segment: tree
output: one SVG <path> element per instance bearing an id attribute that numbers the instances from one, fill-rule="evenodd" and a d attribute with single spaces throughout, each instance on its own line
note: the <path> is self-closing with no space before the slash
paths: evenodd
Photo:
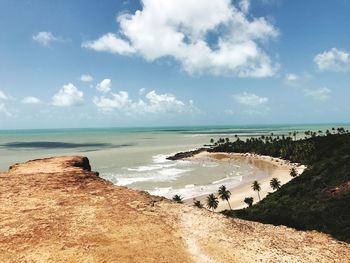
<path id="1" fill-rule="evenodd" d="M 294 178 L 294 177 L 298 176 L 298 172 L 297 171 L 293 166 L 290 171 L 290 176 Z"/>
<path id="2" fill-rule="evenodd" d="M 270 182 L 270 185 L 273 190 L 275 190 L 280 189 L 281 185 L 281 182 L 276 178 L 272 178 Z"/>
<path id="3" fill-rule="evenodd" d="M 193 205 L 193 206 L 201 209 L 204 207 L 202 203 L 198 200 L 194 199 L 193 202 L 194 200 Z"/>
<path id="4" fill-rule="evenodd" d="M 211 145 L 212 144 L 214 143 L 214 139 L 212 137 L 210 140 Z"/>
<path id="5" fill-rule="evenodd" d="M 177 194 L 173 196 L 172 200 L 178 203 L 183 203 L 183 197 L 182 199 L 181 195 L 177 195 Z"/>
<path id="6" fill-rule="evenodd" d="M 259 183 L 257 182 L 259 181 L 254 181 L 252 185 L 252 188 L 255 192 L 256 190 L 258 194 L 259 202 L 261 200 L 260 197 L 260 193 L 259 193 L 261 189 L 261 187 Z"/>
<path id="7" fill-rule="evenodd" d="M 297 132 L 295 131 L 293 132 L 294 140 L 295 142 L 296 140 Z"/>
<path id="8" fill-rule="evenodd" d="M 251 207 L 252 206 L 254 201 L 253 197 L 246 197 L 244 200 L 244 202 L 249 206 L 247 207 Z"/>
<path id="9" fill-rule="evenodd" d="M 218 192 L 218 196 L 224 201 L 226 200 L 229 206 L 230 210 L 232 210 L 231 206 L 229 202 L 230 196 L 231 196 L 231 192 L 228 190 L 227 189 L 223 184 L 219 189 Z"/>
<path id="10" fill-rule="evenodd" d="M 218 199 L 214 194 L 210 194 L 207 198 L 207 207 L 213 211 L 218 207 L 218 203 L 219 203 Z"/>

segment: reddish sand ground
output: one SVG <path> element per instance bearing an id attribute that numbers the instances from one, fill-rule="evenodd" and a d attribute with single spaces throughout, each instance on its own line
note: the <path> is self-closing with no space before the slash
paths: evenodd
<path id="1" fill-rule="evenodd" d="M 98 177 L 96 173 L 90 171 L 88 160 L 82 157 L 75 156 L 36 160 L 14 166 L 6 173 L 0 174 L 0 262 L 240 262 L 350 262 L 350 245 L 337 241 L 322 233 L 296 231 L 286 227 L 278 227 L 235 219 L 227 219 L 222 215 L 184 205 L 174 203 L 163 198 L 154 197 L 142 192 L 116 186 Z"/>

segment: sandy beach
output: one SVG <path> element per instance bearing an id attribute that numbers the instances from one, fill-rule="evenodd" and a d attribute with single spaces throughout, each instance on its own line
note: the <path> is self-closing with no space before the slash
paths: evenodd
<path id="1" fill-rule="evenodd" d="M 243 154 L 239 153 L 215 153 L 204 151 L 186 159 L 186 160 L 197 161 L 229 162 L 234 159 L 242 159 L 249 162 L 256 169 L 256 173 L 259 171 L 264 171 L 265 177 L 257 179 L 261 186 L 260 197 L 261 199 L 265 198 L 267 194 L 274 191 L 270 186 L 270 180 L 273 178 L 278 178 L 282 185 L 293 179 L 290 175 L 290 169 L 294 167 L 300 175 L 306 167 L 303 165 L 296 164 L 282 159 L 254 154 L 247 153 Z M 257 192 L 253 191 L 251 185 L 252 181 L 248 182 L 244 182 L 236 187 L 231 189 L 230 190 L 232 195 L 229 201 L 232 209 L 239 209 L 247 206 L 243 201 L 245 197 L 254 197 L 254 203 L 259 201 Z M 216 211 L 221 211 L 229 208 L 228 202 L 220 200 L 219 205 Z M 198 196 L 194 199 L 201 201 L 205 205 L 207 195 L 203 196 Z M 188 204 L 193 204 L 193 198 L 184 200 Z"/>

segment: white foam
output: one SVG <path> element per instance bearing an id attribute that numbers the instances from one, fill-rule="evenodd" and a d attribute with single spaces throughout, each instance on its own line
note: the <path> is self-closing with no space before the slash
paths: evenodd
<path id="1" fill-rule="evenodd" d="M 150 194 L 163 196 L 167 198 L 172 198 L 175 194 L 179 195 L 185 199 L 189 199 L 197 197 L 195 196 L 207 195 L 211 193 L 217 192 L 217 191 L 222 184 L 223 180 L 228 180 L 225 182 L 225 186 L 230 189 L 240 185 L 241 182 L 243 178 L 241 176 L 238 176 L 234 177 L 226 178 L 216 181 L 209 185 L 198 185 L 190 184 L 186 185 L 182 188 L 179 188 L 175 189 L 171 187 L 163 188 L 157 188 L 148 191 Z"/>
<path id="2" fill-rule="evenodd" d="M 117 178 L 117 185 L 124 186 L 130 185 L 134 183 L 148 181 L 151 179 L 146 177 L 141 177 L 129 178 L 131 177 L 125 178 L 126 177 L 122 178 Z"/>
<path id="3" fill-rule="evenodd" d="M 163 163 L 170 162 L 170 160 L 165 159 L 170 156 L 172 155 L 170 154 L 171 155 L 159 154 L 157 155 L 152 156 L 153 162 L 158 164 Z"/>
<path id="4" fill-rule="evenodd" d="M 155 164 L 149 165 L 139 166 L 135 168 L 127 168 L 128 171 L 140 172 L 144 172 L 158 170 L 165 168 L 176 166 L 176 163 L 172 163 L 174 164 Z"/>
<path id="5" fill-rule="evenodd" d="M 158 174 L 167 178 L 173 177 L 175 178 L 179 175 L 185 173 L 192 170 L 188 169 L 184 169 L 174 168 L 170 168 L 168 169 L 163 169 L 157 172 Z"/>
<path id="6" fill-rule="evenodd" d="M 202 167 L 213 168 L 219 166 L 219 164 L 214 162 L 209 162 L 211 163 L 202 163 Z"/>

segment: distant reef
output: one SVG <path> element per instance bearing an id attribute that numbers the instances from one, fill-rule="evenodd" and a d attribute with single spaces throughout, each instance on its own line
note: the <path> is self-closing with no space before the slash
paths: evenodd
<path id="1" fill-rule="evenodd" d="M 209 148 L 206 148 L 202 147 L 197 149 L 188 151 L 176 153 L 177 154 L 168 157 L 165 159 L 172 160 L 179 160 L 192 157 L 204 151 L 208 151 Z"/>

